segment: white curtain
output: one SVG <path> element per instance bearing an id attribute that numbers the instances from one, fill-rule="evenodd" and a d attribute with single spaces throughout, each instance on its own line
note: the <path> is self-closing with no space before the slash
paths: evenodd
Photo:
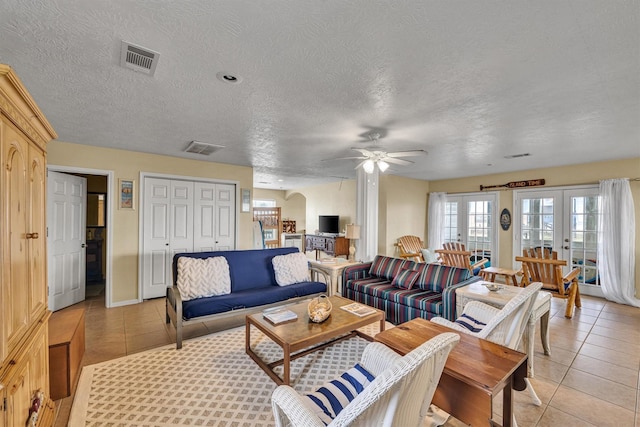
<path id="1" fill-rule="evenodd" d="M 444 241 L 445 210 L 447 197 L 445 192 L 435 192 L 430 194 L 429 198 L 428 217 L 428 237 L 427 246 L 431 251 L 441 248 Z"/>
<path id="2" fill-rule="evenodd" d="M 640 307 L 640 299 L 635 298 L 635 222 L 634 205 L 628 179 L 611 179 L 600 181 L 600 194 L 602 202 L 602 212 L 599 225 L 598 260 L 601 286 L 606 299 L 619 303 Z"/>

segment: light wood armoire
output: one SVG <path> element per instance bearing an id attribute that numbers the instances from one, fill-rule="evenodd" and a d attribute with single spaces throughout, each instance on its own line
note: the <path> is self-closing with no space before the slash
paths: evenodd
<path id="1" fill-rule="evenodd" d="M 46 144 L 57 136 L 17 76 L 10 67 L 0 63 L 0 160 L 2 167 L 0 177 L 0 256 L 2 260 L 0 272 L 0 407 L 0 427 L 27 426 L 33 400 L 40 390 L 44 395 L 38 414 L 38 426 L 50 426 L 53 421 L 53 405 L 49 397 L 48 326 L 49 315 L 47 294 L 46 253 Z"/>

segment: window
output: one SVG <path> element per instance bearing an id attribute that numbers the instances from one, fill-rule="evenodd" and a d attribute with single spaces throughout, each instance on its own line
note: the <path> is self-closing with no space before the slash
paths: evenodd
<path id="1" fill-rule="evenodd" d="M 271 199 L 258 199 L 254 198 L 253 201 L 253 207 L 276 207 L 276 201 Z"/>

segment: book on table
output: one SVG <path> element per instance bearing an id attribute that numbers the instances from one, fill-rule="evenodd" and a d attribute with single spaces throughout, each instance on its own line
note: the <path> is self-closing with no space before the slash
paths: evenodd
<path id="1" fill-rule="evenodd" d="M 375 313 L 375 309 L 369 306 L 363 304 L 357 303 L 353 303 L 340 307 L 344 310 L 360 317 L 363 317 Z"/>
<path id="2" fill-rule="evenodd" d="M 291 310 L 280 308 L 270 309 L 263 311 L 263 317 L 272 323 L 277 324 L 293 321 L 297 319 L 297 314 Z"/>

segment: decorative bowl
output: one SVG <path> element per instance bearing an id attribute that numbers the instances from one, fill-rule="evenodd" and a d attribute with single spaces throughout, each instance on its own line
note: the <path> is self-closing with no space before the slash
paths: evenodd
<path id="1" fill-rule="evenodd" d="M 503 286 L 503 285 L 495 283 L 485 283 L 484 285 L 489 291 L 496 292 L 504 287 Z"/>
<path id="2" fill-rule="evenodd" d="M 308 312 L 310 321 L 316 323 L 320 323 L 326 320 L 330 316 L 332 308 L 332 305 L 328 298 L 324 293 L 316 298 L 312 299 L 308 305 Z"/>

